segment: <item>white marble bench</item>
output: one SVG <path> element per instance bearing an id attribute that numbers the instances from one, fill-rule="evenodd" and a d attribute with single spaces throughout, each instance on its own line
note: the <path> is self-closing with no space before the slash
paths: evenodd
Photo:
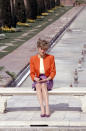
<path id="1" fill-rule="evenodd" d="M 36 95 L 36 91 L 31 90 L 33 89 L 26 88 L 22 87 L 24 88 L 18 87 L 13 88 L 15 87 L 7 87 L 5 88 L 0 88 L 0 113 L 4 113 L 6 109 L 7 105 L 7 100 L 13 96 L 18 95 L 16 96 L 22 95 L 20 96 L 25 95 Z M 58 88 L 54 88 L 53 90 L 48 92 L 50 96 L 51 95 L 65 95 L 65 97 L 68 95 L 79 99 L 81 103 L 81 108 L 83 112 L 86 112 L 86 88 L 84 87 L 62 87 Z"/>

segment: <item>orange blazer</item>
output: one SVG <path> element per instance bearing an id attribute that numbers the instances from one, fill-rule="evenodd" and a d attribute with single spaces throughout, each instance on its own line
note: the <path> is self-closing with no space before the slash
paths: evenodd
<path id="1" fill-rule="evenodd" d="M 53 79 L 56 74 L 56 70 L 54 56 L 52 55 L 46 54 L 46 55 L 43 59 L 45 74 L 48 78 L 49 76 Z M 38 53 L 37 55 L 31 57 L 30 60 L 30 75 L 32 79 L 33 81 L 35 76 L 39 77 L 40 73 L 40 58 L 38 57 Z"/>

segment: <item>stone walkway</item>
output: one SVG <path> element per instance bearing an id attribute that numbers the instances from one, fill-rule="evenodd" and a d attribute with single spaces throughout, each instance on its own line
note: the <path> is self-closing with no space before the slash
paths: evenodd
<path id="1" fill-rule="evenodd" d="M 70 10 L 65 14 L 61 17 L 60 18 L 60 19 L 56 21 L 47 27 L 31 39 L 26 42 L 20 47 L 18 48 L 14 51 L 0 60 L 0 66 L 4 66 L 5 67 L 3 71 L 2 71 L 0 75 L 1 75 L 2 79 L 0 82 L 0 86 L 4 86 L 3 87 L 7 85 L 12 79 L 5 73 L 5 71 L 14 72 L 18 75 L 29 62 L 30 56 L 34 55 L 36 52 L 36 43 L 39 37 L 40 38 L 45 39 L 49 41 L 50 41 L 65 28 L 66 28 L 66 27 L 72 19 L 76 18 L 75 17 L 80 11 L 83 7 L 82 6 L 80 7 L 75 7 Z M 53 31 L 53 35 L 52 33 Z"/>
<path id="2" fill-rule="evenodd" d="M 61 0 L 61 4 L 67 6 L 72 6 L 75 0 Z"/>
<path id="3" fill-rule="evenodd" d="M 29 131 L 27 130 L 36 131 L 34 130 L 41 131 L 39 130 L 48 131 L 58 130 L 65 131 L 85 131 L 86 129 L 86 113 L 81 111 L 81 105 L 80 101 L 76 97 L 70 96 L 49 96 L 49 101 L 51 112 L 51 116 L 48 118 L 41 118 L 40 115 L 40 109 L 38 101 L 36 96 L 22 96 L 24 97 L 18 96 L 13 96 L 12 98 L 8 100 L 7 109 L 8 112 L 4 114 L 0 114 L 0 129 L 2 129 L 2 131 L 11 130 L 13 129 L 14 131 L 18 130 L 21 131 L 19 130 Z M 85 20 L 86 20 L 85 16 L 86 8 L 84 8 L 84 9 L 81 13 L 66 31 L 58 42 L 51 51 L 51 53 L 55 55 L 56 59 L 57 71 L 60 75 L 57 74 L 56 78 L 55 79 L 55 87 L 53 88 L 57 88 L 61 86 L 65 86 L 66 82 L 68 82 L 68 86 L 72 81 L 72 78 L 70 74 L 71 70 L 74 71 L 72 70 L 79 67 L 77 65 L 78 61 L 79 57 L 80 59 L 81 54 L 80 54 L 83 48 L 84 43 L 86 39 L 86 29 Z M 81 72 L 85 71 L 86 67 L 86 63 L 84 60 L 84 70 Z M 28 88 L 32 86 L 28 84 Z M 82 75 L 83 77 L 80 78 L 84 78 L 84 76 Z M 57 84 L 57 83 L 59 83 L 58 87 Z M 63 72 L 63 76 L 62 78 L 62 74 Z M 65 71 L 69 70 L 68 71 L 68 72 Z M 64 78 L 65 80 L 65 81 L 63 80 Z M 86 84 L 86 83 L 83 84 L 85 84 L 84 87 Z M 80 87 L 75 87 L 78 88 Z"/>

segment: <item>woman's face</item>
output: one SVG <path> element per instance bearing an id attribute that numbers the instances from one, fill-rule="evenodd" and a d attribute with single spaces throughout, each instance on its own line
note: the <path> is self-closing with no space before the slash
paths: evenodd
<path id="1" fill-rule="evenodd" d="M 46 48 L 44 49 L 40 47 L 39 46 L 38 51 L 39 55 L 42 57 L 44 57 L 46 53 L 47 49 Z"/>

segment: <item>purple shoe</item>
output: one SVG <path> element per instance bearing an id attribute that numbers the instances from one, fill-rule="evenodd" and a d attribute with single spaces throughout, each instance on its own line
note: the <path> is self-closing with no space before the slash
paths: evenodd
<path id="1" fill-rule="evenodd" d="M 42 117 L 43 117 L 47 116 L 44 114 L 39 115 Z"/>
<path id="2" fill-rule="evenodd" d="M 45 117 L 49 117 L 51 116 L 46 114 Z"/>

